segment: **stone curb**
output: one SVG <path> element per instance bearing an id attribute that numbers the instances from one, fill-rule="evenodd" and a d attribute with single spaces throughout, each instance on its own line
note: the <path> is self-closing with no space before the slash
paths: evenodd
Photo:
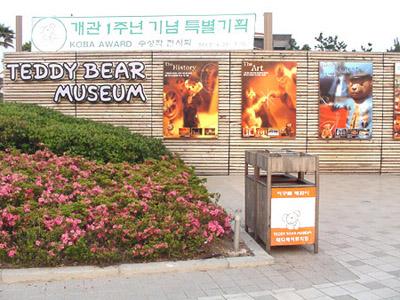
<path id="1" fill-rule="evenodd" d="M 245 231 L 241 230 L 241 238 L 250 250 L 253 252 L 254 256 L 233 257 L 223 258 L 214 258 L 198 260 L 180 261 L 173 262 L 169 261 L 165 262 L 141 263 L 131 264 L 123 264 L 115 266 L 104 267 L 90 266 L 81 266 L 50 268 L 36 268 L 14 269 L 0 269 L 0 283 L 36 282 L 41 281 L 58 281 L 76 279 L 92 279 L 104 277 L 125 276 L 174 272 L 183 272 L 204 271 L 220 269 L 239 268 L 265 266 L 273 263 L 274 259 L 263 250 Z"/>

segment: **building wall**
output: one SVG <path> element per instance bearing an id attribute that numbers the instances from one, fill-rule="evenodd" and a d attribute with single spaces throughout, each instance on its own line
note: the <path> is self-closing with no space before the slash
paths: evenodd
<path id="1" fill-rule="evenodd" d="M 55 109 L 67 114 L 128 127 L 132 131 L 159 138 L 163 138 L 162 130 L 163 66 L 164 61 L 196 60 L 219 61 L 219 138 L 210 140 L 164 140 L 166 146 L 171 150 L 178 153 L 187 163 L 196 167 L 197 173 L 210 175 L 242 173 L 244 168 L 244 151 L 248 149 L 272 149 L 287 148 L 298 151 L 303 151 L 320 155 L 320 168 L 322 172 L 393 173 L 400 173 L 400 140 L 393 140 L 394 63 L 400 61 L 400 54 L 392 53 L 356 53 L 285 51 L 237 51 L 235 52 L 117 52 L 9 53 L 5 55 L 4 63 L 23 62 L 84 62 L 127 61 L 138 60 L 146 63 L 146 74 L 147 78 L 143 84 L 148 97 L 148 103 L 135 102 L 117 104 L 85 103 L 73 104 L 66 101 L 57 104 L 52 101 L 52 97 L 58 85 L 69 81 L 50 82 L 46 81 L 36 82 L 10 81 L 8 70 L 5 70 L 4 88 L 5 100 L 37 104 Z M 298 62 L 297 79 L 297 135 L 295 139 L 276 139 L 266 140 L 241 138 L 241 66 L 243 60 L 284 61 L 294 61 Z M 373 138 L 369 140 L 323 140 L 318 138 L 319 70 L 319 62 L 328 60 L 341 61 L 373 61 Z M 82 74 L 78 74 L 77 83 L 83 83 Z"/>

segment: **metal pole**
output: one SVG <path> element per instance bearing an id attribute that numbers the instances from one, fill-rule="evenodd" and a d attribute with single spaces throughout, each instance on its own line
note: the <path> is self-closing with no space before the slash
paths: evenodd
<path id="1" fill-rule="evenodd" d="M 239 251 L 240 233 L 240 215 L 238 214 L 236 214 L 234 220 L 235 220 L 234 229 L 234 251 L 237 252 Z"/>

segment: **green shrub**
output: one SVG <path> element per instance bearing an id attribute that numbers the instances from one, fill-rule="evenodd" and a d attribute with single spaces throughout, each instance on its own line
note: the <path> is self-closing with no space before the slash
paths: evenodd
<path id="1" fill-rule="evenodd" d="M 33 153 L 44 146 L 57 154 L 81 155 L 89 159 L 104 162 L 141 162 L 148 158 L 158 158 L 168 153 L 161 140 L 140 135 L 136 133 L 132 133 L 126 128 L 114 126 L 89 120 L 70 117 L 53 110 L 33 105 L 10 103 L 2 103 L 0 107 L 0 150 L 11 148 L 16 148 L 28 153 Z"/>

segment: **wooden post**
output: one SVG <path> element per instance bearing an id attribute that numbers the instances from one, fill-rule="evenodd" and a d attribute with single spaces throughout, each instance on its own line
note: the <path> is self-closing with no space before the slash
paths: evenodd
<path id="1" fill-rule="evenodd" d="M 260 169 L 256 164 L 254 167 L 254 177 L 256 190 L 255 191 L 255 206 L 254 204 L 255 209 L 254 220 L 252 224 L 255 239 L 257 240 L 258 235 L 259 233 L 257 229 L 258 224 L 259 220 L 258 216 L 258 212 L 257 210 L 259 206 L 259 202 L 260 200 L 258 196 L 257 187 L 258 183 L 259 185 L 260 177 Z"/>
<path id="2" fill-rule="evenodd" d="M 272 13 L 264 13 L 264 50 L 268 50 L 272 51 L 273 49 L 273 43 L 272 24 Z"/>
<path id="3" fill-rule="evenodd" d="M 16 37 L 15 35 L 16 43 L 16 48 L 15 46 L 16 52 L 22 52 L 22 16 L 18 15 L 16 17 Z"/>
<path id="4" fill-rule="evenodd" d="M 271 165 L 272 165 L 271 157 L 272 156 L 268 155 L 267 162 L 267 192 L 266 199 L 267 201 L 266 206 L 268 210 L 267 215 L 267 221 L 266 219 L 267 224 L 267 228 L 266 247 L 267 252 L 270 253 L 271 249 L 271 208 L 272 188 L 272 169 Z"/>

